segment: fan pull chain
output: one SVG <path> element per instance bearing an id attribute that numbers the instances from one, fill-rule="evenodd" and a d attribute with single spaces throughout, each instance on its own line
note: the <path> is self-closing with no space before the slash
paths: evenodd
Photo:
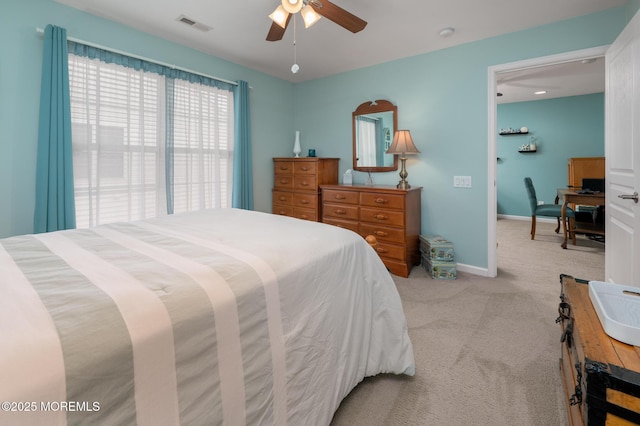
<path id="1" fill-rule="evenodd" d="M 296 35 L 296 23 L 295 14 L 292 18 L 293 20 L 293 24 L 294 36 L 293 40 L 294 54 L 294 63 L 292 67 L 291 68 L 292 73 L 295 74 L 299 71 L 299 66 L 297 63 L 297 56 Z"/>

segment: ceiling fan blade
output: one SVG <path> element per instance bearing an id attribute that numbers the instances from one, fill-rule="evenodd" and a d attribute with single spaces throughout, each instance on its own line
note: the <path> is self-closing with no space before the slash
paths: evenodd
<path id="1" fill-rule="evenodd" d="M 270 29 L 266 38 L 267 41 L 278 41 L 282 39 L 290 21 L 292 15 L 289 13 L 285 25 L 285 29 L 273 21 Z"/>
<path id="2" fill-rule="evenodd" d="M 366 28 L 367 22 L 336 5 L 327 0 L 319 0 L 323 7 L 320 7 L 313 2 L 309 3 L 318 14 L 328 19 L 350 31 L 356 33 Z"/>

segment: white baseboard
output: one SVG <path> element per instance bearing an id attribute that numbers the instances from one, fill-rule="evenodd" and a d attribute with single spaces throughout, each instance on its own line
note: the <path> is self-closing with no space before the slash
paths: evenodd
<path id="1" fill-rule="evenodd" d="M 476 266 L 458 263 L 456 264 L 457 271 L 468 273 L 475 275 L 486 277 L 491 277 L 489 274 L 488 268 L 481 268 Z"/>
<path id="2" fill-rule="evenodd" d="M 499 219 L 507 219 L 516 220 L 527 221 L 531 221 L 531 216 L 520 216 L 510 215 L 498 214 L 497 217 Z M 537 216 L 535 221 L 540 222 L 557 223 L 557 219 L 552 217 L 545 217 Z"/>

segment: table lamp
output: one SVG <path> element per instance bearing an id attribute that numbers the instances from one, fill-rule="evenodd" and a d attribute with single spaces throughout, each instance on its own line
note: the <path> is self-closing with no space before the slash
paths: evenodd
<path id="1" fill-rule="evenodd" d="M 420 152 L 416 147 L 413 141 L 409 130 L 396 130 L 392 143 L 386 152 L 388 154 L 401 154 L 400 160 L 402 165 L 400 175 L 401 179 L 397 187 L 400 189 L 409 189 L 410 185 L 406 179 L 408 175 L 406 171 L 406 159 L 405 154 L 417 154 Z"/>

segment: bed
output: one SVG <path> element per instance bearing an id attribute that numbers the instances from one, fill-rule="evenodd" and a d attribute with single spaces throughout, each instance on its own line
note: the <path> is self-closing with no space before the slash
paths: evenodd
<path id="1" fill-rule="evenodd" d="M 0 424 L 229 425 L 328 425 L 343 398 L 365 377 L 383 373 L 413 375 L 415 370 L 413 352 L 401 303 L 395 284 L 374 250 L 357 234 L 337 227 L 270 214 L 234 209 L 217 209 L 86 229 L 10 237 L 0 242 Z"/>

